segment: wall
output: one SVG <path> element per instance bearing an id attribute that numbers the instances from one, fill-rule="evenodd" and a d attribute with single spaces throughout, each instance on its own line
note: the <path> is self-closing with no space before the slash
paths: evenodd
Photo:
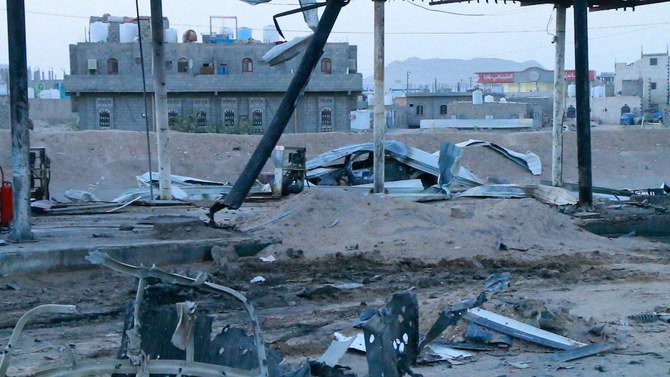
<path id="1" fill-rule="evenodd" d="M 638 113 L 640 109 L 641 101 L 640 97 L 630 96 L 620 96 L 616 97 L 590 97 L 591 115 L 591 119 L 600 119 L 603 124 L 619 124 L 621 112 L 621 109 L 625 104 L 631 108 L 631 112 Z M 566 108 L 570 106 L 570 105 L 575 106 L 576 98 L 568 98 L 566 101 Z"/>
<path id="2" fill-rule="evenodd" d="M 493 119 L 509 119 L 532 118 L 532 109 L 531 105 L 524 103 L 497 103 L 497 102 L 474 105 L 470 102 L 455 102 L 448 105 L 448 113 L 453 117 L 460 119 L 484 119 L 488 116 L 492 116 Z"/>
<path id="3" fill-rule="evenodd" d="M 72 120 L 77 115 L 72 112 L 72 104 L 70 100 L 62 99 L 29 99 L 29 117 L 34 121 L 41 121 L 53 124 L 63 124 Z M 9 129 L 11 125 L 9 104 L 10 100 L 10 96 L 0 96 L 0 128 Z"/>

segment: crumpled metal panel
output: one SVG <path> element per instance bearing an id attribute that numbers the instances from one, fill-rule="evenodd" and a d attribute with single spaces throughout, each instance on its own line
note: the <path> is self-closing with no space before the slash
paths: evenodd
<path id="1" fill-rule="evenodd" d="M 411 367 L 416 361 L 419 352 L 418 311 L 418 303 L 415 295 L 408 291 L 395 292 L 392 300 L 376 312 L 368 314 L 357 326 L 364 330 L 366 354 L 369 371 L 369 377 L 400 377 L 407 373 L 412 374 Z"/>
<path id="2" fill-rule="evenodd" d="M 478 146 L 487 147 L 501 154 L 518 165 L 528 169 L 532 174 L 537 176 L 542 174 L 542 165 L 539 156 L 532 152 L 527 152 L 524 154 L 487 141 L 471 139 L 457 144 L 456 145 L 463 148 L 468 147 L 476 147 Z"/>

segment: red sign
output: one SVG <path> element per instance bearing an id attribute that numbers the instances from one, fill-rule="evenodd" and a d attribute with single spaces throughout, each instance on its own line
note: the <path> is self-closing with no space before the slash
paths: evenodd
<path id="1" fill-rule="evenodd" d="M 574 70 L 566 70 L 565 73 L 565 80 L 568 81 L 575 81 L 576 79 L 576 74 Z M 595 79 L 595 71 L 591 70 L 589 70 L 588 75 L 588 80 L 590 81 L 594 81 Z"/>
<path id="2" fill-rule="evenodd" d="M 514 82 L 514 72 L 493 72 L 491 73 L 478 73 L 479 77 L 478 83 L 507 83 Z"/>

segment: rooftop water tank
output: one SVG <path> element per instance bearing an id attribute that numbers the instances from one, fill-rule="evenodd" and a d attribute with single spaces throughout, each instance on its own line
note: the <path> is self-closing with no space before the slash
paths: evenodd
<path id="1" fill-rule="evenodd" d="M 387 106 L 393 105 L 393 96 L 390 94 L 388 94 L 384 96 L 384 105 Z"/>
<path id="2" fill-rule="evenodd" d="M 109 30 L 109 24 L 102 22 L 98 21 L 90 24 L 89 34 L 89 38 L 90 42 L 94 43 L 107 42 L 108 38 Z"/>
<path id="3" fill-rule="evenodd" d="M 574 84 L 569 84 L 567 88 L 567 93 L 568 97 L 575 97 L 576 95 L 576 85 Z"/>
<path id="4" fill-rule="evenodd" d="M 247 27 L 242 27 L 238 29 L 238 40 L 247 40 L 252 39 L 252 29 Z"/>
<path id="5" fill-rule="evenodd" d="M 474 90 L 472 94 L 472 101 L 473 105 L 478 105 L 483 103 L 483 92 L 480 90 Z"/>
<path id="6" fill-rule="evenodd" d="M 502 103 L 507 103 L 507 102 L 506 98 L 502 97 L 503 98 L 500 98 L 499 102 Z"/>
<path id="7" fill-rule="evenodd" d="M 491 95 L 488 95 L 484 96 L 484 102 L 486 103 L 490 103 L 494 102 L 494 97 Z"/>
<path id="8" fill-rule="evenodd" d="M 165 42 L 168 43 L 178 43 L 178 34 L 177 30 L 172 28 L 167 28 L 169 29 L 165 29 L 164 34 Z"/>
<path id="9" fill-rule="evenodd" d="M 136 37 L 137 39 L 138 35 L 137 25 L 130 23 L 124 23 L 119 25 L 119 39 L 121 43 L 130 43 L 134 41 Z"/>
<path id="10" fill-rule="evenodd" d="M 277 31 L 274 25 L 269 25 L 264 27 L 263 32 L 263 43 L 275 43 L 283 40 Z"/>

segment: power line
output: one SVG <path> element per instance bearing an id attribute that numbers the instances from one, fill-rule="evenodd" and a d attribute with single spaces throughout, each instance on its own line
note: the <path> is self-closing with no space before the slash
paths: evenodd
<path id="1" fill-rule="evenodd" d="M 497 30 L 489 31 L 485 30 L 471 31 L 387 31 L 385 35 L 452 35 L 507 34 L 542 33 L 546 33 L 548 29 L 522 29 L 518 30 Z M 656 22 L 654 23 L 647 23 L 624 25 L 608 26 L 590 27 L 589 30 L 604 30 L 613 29 L 661 26 L 670 25 L 670 22 Z M 64 14 L 36 11 L 25 11 L 29 14 L 58 17 L 81 19 L 89 20 L 89 17 L 69 14 Z M 333 31 L 332 34 L 372 35 L 373 31 L 363 31 L 350 30 L 346 31 Z M 208 28 L 210 25 L 172 23 L 172 25 L 177 26 L 200 28 Z M 308 29 L 283 29 L 288 32 L 305 33 L 310 32 Z M 256 31 L 261 31 L 264 29 L 256 28 L 250 28 Z M 422 7 L 430 11 L 439 11 L 431 9 Z M 417 5 L 412 2 L 407 1 L 408 4 Z M 294 5 L 285 3 L 282 5 Z M 0 8 L 0 10 L 7 10 L 4 8 Z M 457 14 L 467 16 L 468 14 Z M 471 16 L 477 15 L 475 14 L 469 14 Z M 493 15 L 491 14 L 481 14 L 484 15 Z"/>

